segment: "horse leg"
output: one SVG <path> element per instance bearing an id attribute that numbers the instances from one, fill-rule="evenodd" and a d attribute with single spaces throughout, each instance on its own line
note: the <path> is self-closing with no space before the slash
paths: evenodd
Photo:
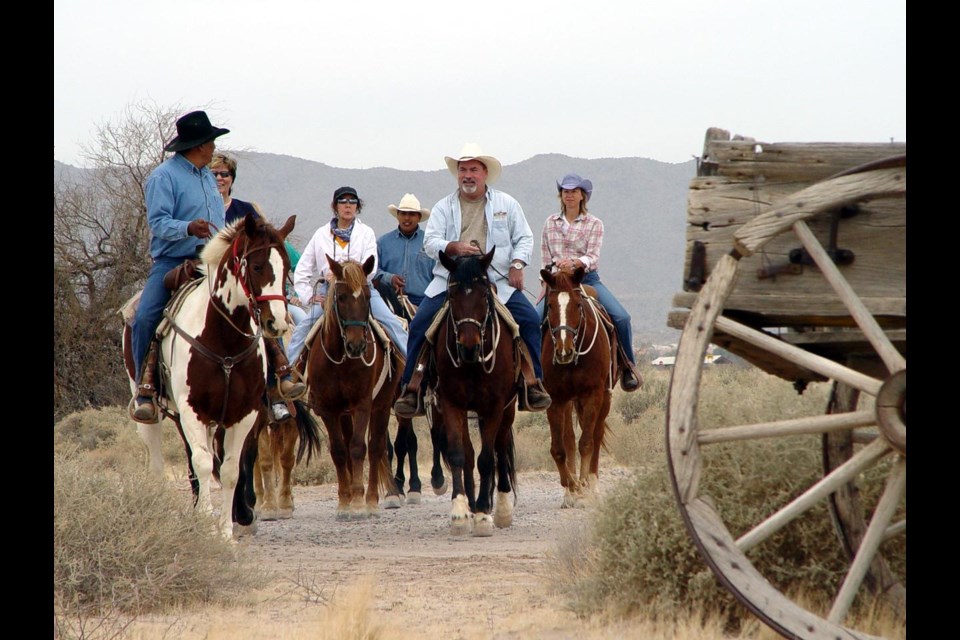
<path id="1" fill-rule="evenodd" d="M 444 476 L 442 464 L 442 459 L 447 447 L 446 433 L 441 414 L 435 405 L 431 405 L 428 415 L 430 419 L 430 428 L 431 440 L 433 448 L 433 461 L 431 471 L 431 485 L 434 491 L 435 495 L 442 495 L 446 493 L 448 487 Z"/>
<path id="2" fill-rule="evenodd" d="M 385 508 L 398 508 L 404 501 L 405 494 L 404 489 L 405 480 L 404 471 L 405 458 L 407 454 L 406 443 L 406 435 L 405 431 L 410 420 L 397 417 L 397 433 L 394 443 L 390 443 L 389 436 L 387 439 L 388 459 L 392 464 L 395 457 L 396 463 L 396 470 L 394 474 L 394 481 L 398 494 L 398 504 L 389 503 L 385 504 Z"/>
<path id="3" fill-rule="evenodd" d="M 147 449 L 148 453 L 148 466 L 150 475 L 156 479 L 161 481 L 164 477 L 164 460 L 162 454 L 162 438 L 161 423 L 153 424 L 147 424 L 135 423 L 137 426 L 137 432 Z"/>
<path id="4" fill-rule="evenodd" d="M 568 447 L 566 440 L 566 422 L 569 411 L 569 401 L 564 403 L 553 402 L 547 409 L 547 416 L 550 427 L 551 437 L 550 451 L 559 472 L 561 488 L 565 489 L 561 508 L 573 507 L 574 502 L 574 495 L 577 490 L 577 483 L 570 471 L 568 461 L 568 450 L 573 456 L 574 447 Z"/>
<path id="5" fill-rule="evenodd" d="M 365 466 L 368 452 L 367 433 L 370 417 L 369 408 L 356 407 L 351 415 L 341 416 L 341 428 L 344 428 L 344 422 L 351 423 L 350 429 L 351 433 L 349 440 L 349 463 L 351 471 L 350 498 L 350 519 L 361 520 L 371 517 L 366 508 L 365 497 L 366 490 L 363 483 Z"/>
<path id="6" fill-rule="evenodd" d="M 345 520 L 349 519 L 351 477 L 351 473 L 346 442 L 341 427 L 341 421 L 339 415 L 323 412 L 320 416 L 327 430 L 329 443 L 330 454 L 336 470 L 338 482 L 338 504 L 336 514 L 336 520 Z"/>
<path id="7" fill-rule="evenodd" d="M 479 490 L 474 511 L 474 536 L 492 536 L 495 524 L 492 514 L 494 503 L 494 495 L 496 475 L 496 467 L 499 461 L 494 448 L 503 446 L 500 433 L 502 421 L 502 415 L 489 415 L 480 419 L 480 434 L 481 442 L 480 453 L 477 459 L 477 469 L 479 473 Z M 506 490 L 509 491 L 509 480 L 506 480 Z"/>
<path id="8" fill-rule="evenodd" d="M 515 411 L 515 405 L 511 404 L 504 413 L 496 442 L 497 486 L 494 515 L 494 524 L 499 528 L 504 528 L 512 525 L 513 513 L 513 503 L 511 491 L 515 490 L 516 480 L 515 448 L 513 426 Z"/>
<path id="9" fill-rule="evenodd" d="M 389 440 L 390 404 L 378 405 L 372 408 L 369 420 L 369 437 L 368 460 L 369 467 L 366 500 L 366 504 L 369 515 L 380 516 L 379 493 L 383 489 L 386 508 L 397 508 L 401 507 L 400 494 L 395 483 L 386 450 L 386 446 Z"/>
<path id="10" fill-rule="evenodd" d="M 240 462 L 243 452 L 244 444 L 260 412 L 258 412 L 245 418 L 225 431 L 223 438 L 223 456 L 220 466 L 221 500 L 221 507 L 218 522 L 218 526 L 221 533 L 227 540 L 233 540 L 233 513 L 234 499 L 240 477 Z"/>
<path id="11" fill-rule="evenodd" d="M 600 406 L 594 437 L 594 449 L 591 461 L 590 470 L 591 471 L 588 483 L 588 487 L 593 493 L 597 493 L 599 488 L 599 461 L 600 451 L 604 443 L 607 426 L 606 421 L 610 409 L 612 393 L 610 391 L 604 390 Z"/>
<path id="12" fill-rule="evenodd" d="M 595 439 L 598 423 L 601 419 L 599 413 L 600 409 L 595 396 L 585 400 L 581 398 L 577 400 L 576 405 L 578 419 L 581 426 L 581 435 L 579 443 L 580 468 L 579 473 L 580 485 L 583 491 L 582 495 L 578 497 L 577 507 L 585 506 L 590 497 L 586 492 L 591 483 L 592 465 L 595 457 L 599 460 L 599 444 Z"/>
<path id="13" fill-rule="evenodd" d="M 213 510 L 210 489 L 213 477 L 214 459 L 211 438 L 208 434 L 208 428 L 191 412 L 183 412 L 181 416 L 179 427 L 188 458 L 188 464 L 191 471 L 191 487 L 195 496 L 194 505 L 201 513 L 212 514 Z"/>
<path id="14" fill-rule="evenodd" d="M 278 513 L 278 518 L 284 519 L 291 518 L 295 509 L 292 493 L 292 474 L 296 464 L 296 452 L 299 436 L 298 428 L 294 418 L 282 422 L 274 437 L 274 454 L 275 465 L 279 462 L 279 485 L 277 505 Z"/>
<path id="15" fill-rule="evenodd" d="M 253 427 L 244 440 L 239 461 L 238 474 L 238 483 L 234 491 L 232 503 L 233 536 L 238 538 L 247 535 L 254 535 L 257 531 L 256 515 L 255 511 L 256 499 L 254 483 L 254 471 L 256 467 L 258 452 L 258 438 L 261 430 L 265 430 L 265 416 L 261 413 Z"/>
<path id="16" fill-rule="evenodd" d="M 277 496 L 275 463 L 276 459 L 276 449 L 275 451 L 277 425 L 272 425 L 267 428 L 261 430 L 258 437 L 259 451 L 257 466 L 257 477 L 256 488 L 261 489 L 258 498 L 258 509 L 264 521 L 272 521 L 277 519 Z"/>
<path id="17" fill-rule="evenodd" d="M 442 412 L 444 419 L 440 426 L 445 427 L 445 456 L 451 471 L 452 481 L 452 503 L 450 517 L 450 531 L 452 535 L 464 535 L 472 531 L 473 517 L 471 505 L 472 499 L 467 496 L 464 483 L 465 464 L 468 457 L 465 450 L 464 433 L 469 441 L 469 435 L 467 431 L 465 412 L 456 410 L 448 405 L 443 408 Z M 472 465 L 470 472 L 472 477 Z"/>
<path id="18" fill-rule="evenodd" d="M 406 498 L 407 504 L 419 504 L 421 500 L 421 492 L 422 486 L 418 471 L 418 462 L 417 458 L 418 450 L 418 442 L 416 433 L 414 429 L 412 420 L 407 420 L 408 424 L 406 430 L 406 453 L 408 461 L 410 474 L 409 487 L 409 491 Z"/>

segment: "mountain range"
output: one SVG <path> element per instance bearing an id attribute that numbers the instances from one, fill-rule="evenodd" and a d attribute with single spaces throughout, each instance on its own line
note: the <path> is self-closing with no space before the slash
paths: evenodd
<path id="1" fill-rule="evenodd" d="M 685 245 L 687 188 L 696 171 L 696 160 L 673 164 L 637 157 L 585 159 L 558 154 L 542 154 L 503 168 L 500 179 L 492 186 L 513 195 L 522 206 L 535 237 L 534 264 L 525 270 L 525 286 L 532 302 L 540 294 L 539 271 L 540 234 L 546 218 L 560 209 L 556 183 L 567 173 L 576 173 L 593 181 L 594 189 L 589 205 L 589 211 L 604 221 L 605 233 L 599 270 L 603 281 L 632 315 L 635 346 L 642 342 L 675 342 L 679 332 L 665 326 L 673 295 L 681 290 Z M 236 158 L 238 165 L 233 195 L 239 199 L 256 201 L 271 221 L 279 224 L 295 213 L 298 219 L 290 240 L 301 250 L 319 226 L 328 223 L 332 213 L 330 204 L 335 188 L 346 185 L 356 188 L 364 204 L 360 217 L 380 235 L 397 225 L 386 206 L 398 203 L 405 193 L 414 193 L 426 209 L 457 188 L 455 180 L 439 157 L 437 171 L 413 171 L 388 168 L 346 169 L 290 156 L 249 151 L 226 152 Z M 63 172 L 80 175 L 87 171 L 55 162 L 55 178 Z"/>

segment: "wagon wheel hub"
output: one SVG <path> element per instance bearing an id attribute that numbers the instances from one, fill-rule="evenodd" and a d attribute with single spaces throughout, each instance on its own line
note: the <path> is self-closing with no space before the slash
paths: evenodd
<path id="1" fill-rule="evenodd" d="M 876 399 L 876 413 L 879 427 L 883 435 L 898 452 L 905 456 L 906 452 L 906 368 L 890 376 L 882 385 Z"/>

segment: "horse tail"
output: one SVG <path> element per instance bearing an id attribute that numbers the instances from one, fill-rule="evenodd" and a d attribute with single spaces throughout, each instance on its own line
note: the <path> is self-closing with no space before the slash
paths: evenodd
<path id="1" fill-rule="evenodd" d="M 385 448 L 383 453 L 380 457 L 377 464 L 378 468 L 378 482 L 379 492 L 383 495 L 389 495 L 397 492 L 397 488 L 392 469 Z"/>
<path id="2" fill-rule="evenodd" d="M 318 424 L 316 420 L 310 412 L 306 404 L 301 400 L 296 400 L 294 403 L 296 410 L 296 421 L 299 437 L 299 444 L 296 461 L 299 465 L 303 460 L 304 455 L 306 455 L 306 464 L 309 464 L 314 453 L 319 455 L 321 448 L 321 438 Z"/>
<path id="3" fill-rule="evenodd" d="M 514 431 L 512 421 L 508 429 L 505 446 L 505 453 L 506 457 L 505 464 L 507 475 L 512 489 L 514 505 L 516 504 L 518 493 L 516 458 Z"/>

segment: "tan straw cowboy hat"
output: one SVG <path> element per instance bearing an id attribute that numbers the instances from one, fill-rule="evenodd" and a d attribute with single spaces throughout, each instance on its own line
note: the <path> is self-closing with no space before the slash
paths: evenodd
<path id="1" fill-rule="evenodd" d="M 406 193 L 401 199 L 399 205 L 388 205 L 388 210 L 396 219 L 398 216 L 398 211 L 419 212 L 421 215 L 421 222 L 425 222 L 430 216 L 430 210 L 422 208 L 418 199 L 411 193 Z"/>
<path id="2" fill-rule="evenodd" d="M 500 176 L 502 168 L 501 163 L 495 158 L 484 154 L 477 143 L 466 143 L 460 151 L 458 157 L 445 157 L 445 161 L 450 172 L 456 177 L 458 174 L 458 163 L 462 161 L 477 160 L 483 163 L 488 171 L 487 175 L 486 184 L 493 184 Z"/>

